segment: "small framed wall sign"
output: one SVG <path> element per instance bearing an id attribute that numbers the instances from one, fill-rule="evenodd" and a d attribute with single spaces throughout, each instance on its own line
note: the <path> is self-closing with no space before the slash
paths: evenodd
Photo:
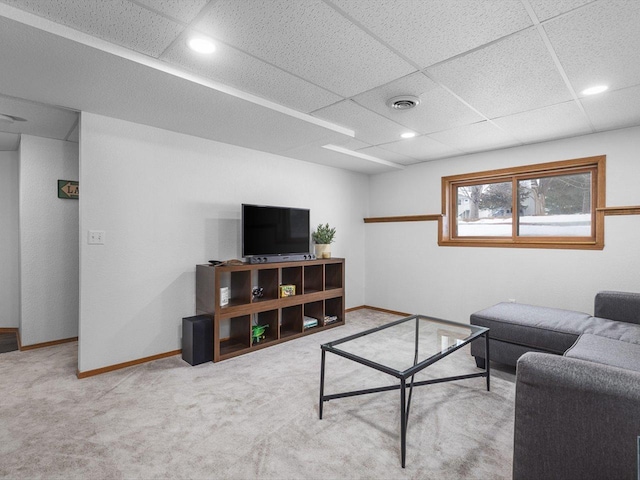
<path id="1" fill-rule="evenodd" d="M 65 199 L 79 199 L 79 181 L 62 180 L 58 180 L 58 198 Z"/>

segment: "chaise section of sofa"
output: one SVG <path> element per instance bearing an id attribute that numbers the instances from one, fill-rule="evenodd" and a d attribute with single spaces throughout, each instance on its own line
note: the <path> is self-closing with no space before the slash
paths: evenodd
<path id="1" fill-rule="evenodd" d="M 560 309 L 513 303 L 500 303 L 471 315 L 470 324 L 486 327 L 490 329 L 490 345 L 491 359 L 496 362 L 515 366 L 519 357 L 526 352 L 533 351 L 562 354 L 572 346 L 584 329 L 593 323 L 593 317 L 588 314 L 584 313 Z M 485 346 L 483 342 L 473 342 L 471 348 L 471 354 L 475 357 L 479 367 L 484 367 L 485 354 L 484 350 Z"/>

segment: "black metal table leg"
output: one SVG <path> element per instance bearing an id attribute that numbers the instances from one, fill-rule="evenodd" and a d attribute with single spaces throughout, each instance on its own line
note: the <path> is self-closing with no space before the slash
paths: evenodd
<path id="1" fill-rule="evenodd" d="M 320 388 L 319 409 L 319 419 L 322 419 L 323 413 L 324 391 L 324 382 L 325 360 L 325 353 L 326 353 L 324 349 L 322 349 L 321 364 Z"/>
<path id="2" fill-rule="evenodd" d="M 403 377 L 401 380 L 400 392 L 401 408 L 401 464 L 402 468 L 405 468 L 406 452 L 406 438 L 407 426 L 406 403 L 406 381 Z"/>
<path id="3" fill-rule="evenodd" d="M 488 331 L 486 332 L 485 333 L 485 365 L 486 375 L 487 391 L 490 391 L 490 369 L 489 336 L 489 331 Z"/>

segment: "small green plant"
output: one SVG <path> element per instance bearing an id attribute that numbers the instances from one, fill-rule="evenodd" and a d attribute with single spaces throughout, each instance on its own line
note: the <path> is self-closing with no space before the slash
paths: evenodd
<path id="1" fill-rule="evenodd" d="M 336 229 L 330 227 L 328 223 L 324 225 L 319 224 L 315 232 L 312 233 L 312 237 L 313 241 L 317 244 L 329 244 L 333 242 L 335 237 Z"/>

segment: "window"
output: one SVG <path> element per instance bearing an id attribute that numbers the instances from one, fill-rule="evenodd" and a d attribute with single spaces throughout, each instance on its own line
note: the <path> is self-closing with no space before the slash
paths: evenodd
<path id="1" fill-rule="evenodd" d="M 605 155 L 571 160 L 446 177 L 442 179 L 443 218 L 441 222 L 439 244 L 458 246 L 495 246 L 518 247 L 594 249 L 604 248 L 604 214 L 597 210 L 604 208 L 605 190 Z"/>

